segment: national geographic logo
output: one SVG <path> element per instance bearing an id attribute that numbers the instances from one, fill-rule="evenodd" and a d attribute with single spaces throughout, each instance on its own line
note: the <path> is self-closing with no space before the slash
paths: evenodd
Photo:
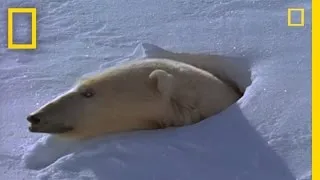
<path id="1" fill-rule="evenodd" d="M 37 47 L 37 12 L 36 8 L 8 8 L 8 49 L 36 49 Z M 15 43 L 13 39 L 14 35 L 13 30 L 14 14 L 17 14 L 15 13 L 26 14 L 31 14 L 31 44 Z"/>
<path id="2" fill-rule="evenodd" d="M 297 27 L 301 26 L 303 27 L 305 23 L 304 24 L 305 20 L 305 12 L 303 8 L 288 8 L 288 26 L 289 26 L 293 27 L 291 26 Z M 294 22 L 293 19 L 293 13 L 298 13 L 300 16 L 299 20 L 300 19 L 298 22 Z"/>

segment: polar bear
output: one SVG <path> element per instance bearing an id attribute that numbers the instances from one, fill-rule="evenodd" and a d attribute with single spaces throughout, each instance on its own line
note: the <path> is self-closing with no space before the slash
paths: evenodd
<path id="1" fill-rule="evenodd" d="M 196 123 L 205 118 L 220 112 L 239 99 L 241 95 L 233 88 L 212 74 L 204 70 L 188 64 L 168 59 L 151 58 L 140 61 L 135 61 L 119 65 L 109 68 L 103 72 L 93 76 L 84 78 L 77 83 L 71 89 L 44 105 L 36 111 L 30 114 L 27 119 L 31 124 L 29 127 L 29 131 L 33 132 L 54 134 L 68 138 L 84 139 L 110 133 L 137 130 L 155 129 L 188 125 Z"/>

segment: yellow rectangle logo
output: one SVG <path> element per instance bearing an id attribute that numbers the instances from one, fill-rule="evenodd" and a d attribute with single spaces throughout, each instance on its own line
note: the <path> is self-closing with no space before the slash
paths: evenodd
<path id="1" fill-rule="evenodd" d="M 11 49 L 36 49 L 37 45 L 37 25 L 36 27 L 37 19 L 37 12 L 36 8 L 8 8 L 8 48 Z M 14 13 L 31 13 L 31 44 L 15 44 L 13 41 L 13 17 Z"/>
<path id="2" fill-rule="evenodd" d="M 304 13 L 304 9 L 302 8 L 288 8 L 288 26 L 304 26 L 304 17 L 305 19 L 304 15 L 305 17 Z M 292 12 L 300 12 L 300 23 L 293 23 L 292 20 Z"/>

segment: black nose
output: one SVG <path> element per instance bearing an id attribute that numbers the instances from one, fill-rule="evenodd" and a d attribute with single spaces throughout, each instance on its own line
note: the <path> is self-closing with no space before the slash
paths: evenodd
<path id="1" fill-rule="evenodd" d="M 35 115 L 29 115 L 28 117 L 27 115 L 27 119 L 30 123 L 34 124 L 36 124 L 40 123 L 40 118 Z"/>

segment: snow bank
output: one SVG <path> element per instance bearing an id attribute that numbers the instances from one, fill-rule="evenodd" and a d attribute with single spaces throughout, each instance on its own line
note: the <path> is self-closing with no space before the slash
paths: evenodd
<path id="1" fill-rule="evenodd" d="M 39 48 L 35 51 L 14 51 L 6 49 L 6 38 L 0 38 L 0 167 L 1 179 L 92 179 L 267 179 L 282 180 L 300 179 L 306 180 L 311 179 L 311 103 L 311 64 L 310 49 L 311 43 L 310 2 L 294 0 L 289 2 L 283 1 L 246 0 L 204 1 L 198 2 L 189 0 L 169 1 L 137 1 L 68 0 L 64 1 L 58 0 L 28 1 L 16 0 L 0 2 L 0 13 L 5 14 L 8 7 L 38 7 Z M 249 68 L 251 81 L 243 97 L 235 104 L 222 113 L 195 125 L 176 129 L 127 133 L 105 137 L 86 142 L 71 142 L 39 134 L 32 134 L 28 132 L 25 118 L 27 114 L 69 87 L 82 75 L 139 57 L 143 56 L 145 52 L 137 48 L 135 54 L 131 52 L 142 42 L 153 44 L 174 52 L 205 53 L 218 54 L 224 56 L 241 57 L 240 63 Z M 302 7 L 306 10 L 304 27 L 287 27 L 287 7 Z M 0 34 L 6 34 L 6 17 L 0 15 Z M 246 84 L 240 80 L 248 79 L 238 75 L 237 83 Z"/>

